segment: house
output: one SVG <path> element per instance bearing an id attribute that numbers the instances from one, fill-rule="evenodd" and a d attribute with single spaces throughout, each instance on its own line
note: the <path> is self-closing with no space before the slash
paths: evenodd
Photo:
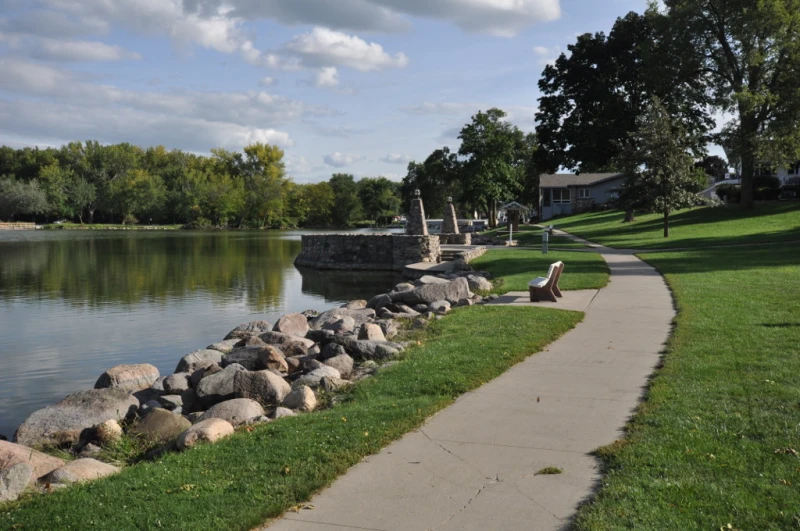
<path id="1" fill-rule="evenodd" d="M 616 173 L 586 174 L 556 174 L 542 175 L 540 181 L 540 191 L 539 204 L 540 220 L 545 221 L 557 216 L 587 211 L 596 208 L 617 197 L 616 190 L 621 187 L 625 179 L 622 174 Z"/>

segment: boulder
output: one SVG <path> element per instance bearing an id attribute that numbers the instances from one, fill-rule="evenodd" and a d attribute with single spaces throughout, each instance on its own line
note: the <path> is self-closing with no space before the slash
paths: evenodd
<path id="1" fill-rule="evenodd" d="M 21 462 L 0 471 L 0 502 L 7 502 L 17 500 L 22 492 L 26 489 L 31 480 L 34 468 L 28 463 Z"/>
<path id="2" fill-rule="evenodd" d="M 255 400 L 263 404 L 271 404 L 276 405 L 281 403 L 291 390 L 291 386 L 281 377 L 276 375 L 268 370 L 253 372 L 238 372 L 234 377 L 234 393 L 237 398 L 245 398 Z"/>
<path id="3" fill-rule="evenodd" d="M 401 345 L 395 343 L 387 342 L 363 340 L 357 340 L 353 338 L 344 336 L 336 336 L 334 341 L 344 347 L 349 354 L 356 359 L 364 360 L 387 359 L 397 356 L 403 349 Z"/>
<path id="4" fill-rule="evenodd" d="M 473 305 L 474 304 L 472 299 L 465 298 L 463 299 L 459 299 L 456 304 L 457 307 L 468 307 Z"/>
<path id="5" fill-rule="evenodd" d="M 493 289 L 492 283 L 484 277 L 476 275 L 470 275 L 465 278 L 467 279 L 469 288 L 473 290 L 489 291 Z"/>
<path id="6" fill-rule="evenodd" d="M 259 359 L 259 348 L 244 347 L 235 349 L 224 357 L 220 366 L 224 368 L 234 364 L 238 364 L 250 371 L 262 369 Z"/>
<path id="7" fill-rule="evenodd" d="M 212 344 L 207 347 L 207 350 L 214 350 L 218 351 L 223 354 L 226 354 L 230 352 L 235 348 L 241 344 L 242 340 L 238 338 L 233 338 L 231 339 L 223 340 L 223 341 Z"/>
<path id="8" fill-rule="evenodd" d="M 230 422 L 219 418 L 209 418 L 199 422 L 180 435 L 176 444 L 178 449 L 183 450 L 190 448 L 202 442 L 214 443 L 218 440 L 231 435 L 234 433 L 234 429 Z"/>
<path id="9" fill-rule="evenodd" d="M 143 436 L 150 440 L 157 441 L 164 444 L 172 441 L 191 426 L 191 422 L 182 416 L 163 409 L 154 409 L 148 413 L 141 419 L 135 422 L 131 429 L 132 433 L 138 434 Z"/>
<path id="10" fill-rule="evenodd" d="M 287 408 L 306 412 L 312 412 L 316 407 L 317 403 L 316 396 L 313 391 L 313 390 L 306 386 L 302 386 L 295 389 L 285 397 L 282 405 Z"/>
<path id="11" fill-rule="evenodd" d="M 424 304 L 418 304 L 413 307 L 414 311 L 420 314 L 427 312 L 429 309 L 428 305 Z"/>
<path id="12" fill-rule="evenodd" d="M 319 387 L 325 391 L 331 393 L 336 392 L 340 390 L 350 384 L 352 382 L 339 378 L 326 376 L 321 379 Z"/>
<path id="13" fill-rule="evenodd" d="M 174 411 L 178 409 L 182 411 L 184 404 L 182 395 L 163 395 L 159 400 L 165 410 Z"/>
<path id="14" fill-rule="evenodd" d="M 405 283 L 400 283 L 396 285 L 394 291 L 408 291 L 412 290 L 416 287 L 414 284 L 407 282 L 403 282 Z"/>
<path id="15" fill-rule="evenodd" d="M 221 419 L 226 421 L 234 427 L 244 424 L 247 420 L 265 415 L 263 408 L 256 400 L 242 398 L 227 401 L 217 404 L 206 411 L 200 419 L 198 425 L 204 421 L 210 419 Z"/>
<path id="16" fill-rule="evenodd" d="M 322 352 L 319 359 L 322 361 L 335 357 L 342 355 L 346 355 L 347 353 L 344 347 L 336 343 L 331 342 L 327 344 L 323 347 Z"/>
<path id="17" fill-rule="evenodd" d="M 387 294 L 381 294 L 374 297 L 368 302 L 367 307 L 376 311 L 376 312 L 380 310 L 388 304 L 392 303 L 392 298 Z M 405 291 L 409 291 L 413 290 L 413 285 L 409 284 L 410 288 Z M 397 291 L 403 291 L 402 289 Z"/>
<path id="18" fill-rule="evenodd" d="M 278 348 L 271 345 L 268 345 L 258 351 L 258 369 L 270 369 L 285 373 L 289 373 L 289 367 L 285 356 Z"/>
<path id="19" fill-rule="evenodd" d="M 176 368 L 175 373 L 193 373 L 199 369 L 205 368 L 215 364 L 220 364 L 224 355 L 219 351 L 215 350 L 205 349 L 188 354 L 180 360 Z"/>
<path id="20" fill-rule="evenodd" d="M 302 370 L 302 358 L 298 357 L 289 357 L 291 358 L 286 358 L 286 362 L 288 367 L 288 375 L 294 374 Z"/>
<path id="21" fill-rule="evenodd" d="M 227 340 L 236 338 L 245 339 L 251 336 L 257 336 L 272 329 L 272 326 L 269 322 L 261 320 L 263 321 L 257 321 L 241 324 L 230 332 L 228 334 L 224 339 Z"/>
<path id="22" fill-rule="evenodd" d="M 191 373 L 186 372 L 182 373 L 176 373 L 169 376 L 164 380 L 164 389 L 167 394 L 179 394 L 190 389 L 190 381 Z"/>
<path id="23" fill-rule="evenodd" d="M 247 370 L 239 364 L 233 364 L 214 374 L 204 377 L 198 384 L 196 388 L 196 394 L 200 404 L 204 408 L 206 408 L 223 401 L 232 399 L 235 395 L 234 386 L 234 380 L 236 373 Z"/>
<path id="24" fill-rule="evenodd" d="M 352 372 L 354 364 L 354 359 L 345 353 L 344 353 L 337 356 L 327 359 L 322 363 L 337 370 L 342 378 L 348 378 Z"/>
<path id="25" fill-rule="evenodd" d="M 156 382 L 160 375 L 158 370 L 155 366 L 148 364 L 139 364 L 137 365 L 119 365 L 112 368 L 101 375 L 94 386 L 95 389 L 105 389 L 107 388 L 120 389 L 128 391 L 137 391 L 149 388 Z"/>
<path id="26" fill-rule="evenodd" d="M 356 310 L 365 309 L 367 306 L 367 300 L 355 300 L 349 302 L 341 307 L 344 309 L 351 310 Z"/>
<path id="27" fill-rule="evenodd" d="M 325 330 L 329 330 L 337 334 L 347 334 L 353 332 L 356 325 L 355 321 L 352 317 L 344 316 L 333 322 L 323 324 L 322 327 Z"/>
<path id="28" fill-rule="evenodd" d="M 78 456 L 82 458 L 89 458 L 97 456 L 102 450 L 101 447 L 92 443 L 88 443 L 81 450 Z"/>
<path id="29" fill-rule="evenodd" d="M 44 480 L 48 483 L 66 485 L 90 481 L 98 479 L 118 473 L 120 469 L 116 467 L 91 458 L 82 458 L 70 462 L 47 475 Z"/>
<path id="30" fill-rule="evenodd" d="M 298 387 L 307 386 L 312 388 L 319 387 L 321 380 L 325 377 L 332 377 L 338 379 L 342 378 L 339 371 L 331 366 L 323 365 L 323 366 L 312 371 L 302 376 L 292 383 L 292 387 Z"/>
<path id="31" fill-rule="evenodd" d="M 273 331 L 296 336 L 304 337 L 309 330 L 308 319 L 304 315 L 297 313 L 283 315 L 278 321 L 273 328 Z"/>
<path id="32" fill-rule="evenodd" d="M 381 327 L 377 324 L 371 323 L 367 323 L 362 325 L 359 331 L 358 339 L 362 340 L 381 341 L 386 341 L 386 338 Z"/>
<path id="33" fill-rule="evenodd" d="M 456 301 L 462 298 L 468 298 L 472 297 L 467 280 L 462 277 L 447 283 L 437 284 L 427 284 L 410 291 L 400 292 L 394 292 L 390 294 L 393 303 L 397 303 L 401 302 L 407 304 L 413 305 L 418 304 L 430 304 L 439 300 Z"/>
<path id="34" fill-rule="evenodd" d="M 165 393 L 164 384 L 166 377 L 160 376 L 153 384 L 150 388 L 150 390 L 156 393 L 163 394 Z"/>
<path id="35" fill-rule="evenodd" d="M 393 320 L 389 319 L 390 320 L 384 320 L 377 323 L 381 328 L 383 332 L 386 339 L 390 340 L 397 336 L 399 332 L 397 326 Z"/>
<path id="36" fill-rule="evenodd" d="M 120 389 L 94 389 L 74 393 L 55 404 L 34 412 L 27 418 L 17 430 L 16 441 L 24 446 L 58 445 L 77 442 L 82 431 L 110 419 L 121 420 L 136 413 L 140 402 L 128 391 Z"/>
<path id="37" fill-rule="evenodd" d="M 286 417 L 292 417 L 297 416 L 297 413 L 292 410 L 288 408 L 282 407 L 278 407 L 271 416 L 275 420 Z"/>
<path id="38" fill-rule="evenodd" d="M 66 463 L 61 459 L 53 457 L 28 447 L 6 441 L 0 441 L 0 462 L 4 468 L 13 466 L 22 463 L 30 466 L 29 481 L 34 481 L 39 478 L 64 465 Z"/>
<path id="39" fill-rule="evenodd" d="M 355 323 L 354 327 L 359 327 L 363 324 L 375 318 L 376 314 L 375 309 L 366 309 L 350 310 L 342 308 L 335 308 L 324 312 L 310 321 L 309 324 L 312 329 L 324 329 L 324 325 L 333 323 L 345 317 L 349 317 L 353 319 Z"/>
<path id="40" fill-rule="evenodd" d="M 451 308 L 450 302 L 445 301 L 437 301 L 430 304 L 430 310 L 437 314 L 445 314 L 449 312 Z"/>
<path id="41" fill-rule="evenodd" d="M 124 434 L 123 430 L 118 422 L 113 419 L 109 419 L 95 426 L 94 425 L 95 439 L 102 445 L 112 444 L 120 440 Z"/>
<path id="42" fill-rule="evenodd" d="M 264 333 L 259 336 L 267 345 L 271 345 L 279 347 L 287 356 L 288 354 L 287 349 L 289 349 L 296 345 L 302 346 L 304 351 L 306 351 L 314 346 L 314 341 L 301 336 L 297 336 L 270 331 Z"/>
<path id="43" fill-rule="evenodd" d="M 429 275 L 425 275 L 418 280 L 418 284 L 421 285 L 442 284 L 446 284 L 450 282 L 449 280 Z"/>

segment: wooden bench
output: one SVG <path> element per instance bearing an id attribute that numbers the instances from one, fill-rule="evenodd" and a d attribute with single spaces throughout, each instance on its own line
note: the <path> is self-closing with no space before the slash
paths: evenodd
<path id="1" fill-rule="evenodd" d="M 546 277 L 539 277 L 533 280 L 529 284 L 530 301 L 535 302 L 544 301 L 557 302 L 557 298 L 562 296 L 558 286 L 559 280 L 564 268 L 564 263 L 559 261 L 550 265 L 548 272 Z"/>

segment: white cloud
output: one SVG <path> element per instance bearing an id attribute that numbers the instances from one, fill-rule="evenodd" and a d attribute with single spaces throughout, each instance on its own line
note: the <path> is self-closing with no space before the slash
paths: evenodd
<path id="1" fill-rule="evenodd" d="M 31 44 L 28 50 L 28 55 L 38 59 L 53 61 L 107 61 L 140 60 L 142 56 L 135 52 L 128 51 L 119 46 L 93 41 L 72 41 L 43 38 Z"/>
<path id="2" fill-rule="evenodd" d="M 272 77 L 267 76 L 258 81 L 259 86 L 264 87 L 268 87 L 277 84 L 277 80 L 276 79 Z"/>
<path id="3" fill-rule="evenodd" d="M 340 168 L 348 166 L 360 161 L 365 157 L 357 155 L 336 152 L 323 156 L 324 163 L 333 167 Z"/>
<path id="4" fill-rule="evenodd" d="M 348 126 L 319 126 L 314 128 L 315 133 L 321 136 L 343 138 L 347 139 L 354 135 L 363 134 L 372 132 L 372 130 L 366 129 L 360 129 Z"/>
<path id="5" fill-rule="evenodd" d="M 287 173 L 290 175 L 307 174 L 315 171 L 319 171 L 323 167 L 315 167 L 306 157 L 298 155 L 287 155 L 284 160 L 285 160 Z"/>
<path id="6" fill-rule="evenodd" d="M 534 46 L 532 50 L 534 54 L 538 57 L 538 60 L 541 65 L 553 64 L 560 54 L 562 49 L 558 46 L 549 47 L 539 46 Z"/>
<path id="7" fill-rule="evenodd" d="M 0 17 L 0 32 L 17 34 L 45 36 L 51 38 L 71 38 L 88 35 L 105 35 L 110 29 L 110 24 L 106 21 L 93 16 L 84 16 L 72 17 L 62 12 L 43 9 L 37 9 L 24 12 L 13 18 L 5 17 Z"/>
<path id="8" fill-rule="evenodd" d="M 507 37 L 513 36 L 537 23 L 557 20 L 561 15 L 560 0 L 338 0 L 334 2 L 321 2 L 317 0 L 186 0 L 193 6 L 208 10 L 224 5 L 232 6 L 234 15 L 251 20 L 264 18 L 276 20 L 285 24 L 301 25 L 306 24 L 323 26 L 350 31 L 372 31 L 393 32 L 406 31 L 410 25 L 407 16 L 435 19 L 449 22 L 467 31 Z"/>
<path id="9" fill-rule="evenodd" d="M 404 155 L 396 153 L 391 153 L 380 159 L 382 161 L 387 163 L 396 164 L 403 164 L 403 165 L 407 164 L 411 161 L 411 157 Z"/>
<path id="10" fill-rule="evenodd" d="M 334 67 L 323 67 L 317 74 L 314 83 L 317 87 L 335 87 L 339 85 L 339 77 L 338 70 Z"/>
<path id="11" fill-rule="evenodd" d="M 386 52 L 380 44 L 367 42 L 359 37 L 319 27 L 315 27 L 309 32 L 295 36 L 279 50 L 265 55 L 262 62 L 267 66 L 287 70 L 297 70 L 303 68 L 347 67 L 363 72 L 395 68 L 404 68 L 410 62 L 404 53 L 397 53 L 393 56 Z"/>

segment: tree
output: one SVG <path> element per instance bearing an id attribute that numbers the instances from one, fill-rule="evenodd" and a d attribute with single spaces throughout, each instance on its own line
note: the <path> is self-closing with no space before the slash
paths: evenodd
<path id="1" fill-rule="evenodd" d="M 352 227 L 355 223 L 363 218 L 363 212 L 360 199 L 358 193 L 358 186 L 351 174 L 333 174 L 329 181 L 329 185 L 333 193 L 335 206 L 331 215 L 331 220 L 335 226 L 345 228 Z"/>
<path id="2" fill-rule="evenodd" d="M 133 169 L 111 183 L 111 195 L 115 209 L 122 215 L 123 225 L 134 218 L 142 218 L 149 219 L 157 215 L 162 208 L 166 199 L 166 188 L 160 176 L 153 175 L 142 169 Z"/>
<path id="3" fill-rule="evenodd" d="M 399 192 L 402 199 L 401 207 L 404 212 L 408 212 L 415 190 L 419 189 L 428 216 L 434 218 L 442 215 L 447 202 L 447 197 L 453 197 L 457 202 L 461 202 L 460 191 L 457 186 L 462 170 L 462 164 L 456 153 L 452 153 L 448 147 L 435 150 L 423 163 L 409 162 L 407 174 L 402 181 Z"/>
<path id="4" fill-rule="evenodd" d="M 73 177 L 72 181 L 68 185 L 68 197 L 67 201 L 73 211 L 79 218 L 80 223 L 83 224 L 83 215 L 85 210 L 89 205 L 94 203 L 96 199 L 96 191 L 95 186 L 83 177 Z"/>
<path id="5" fill-rule="evenodd" d="M 36 181 L 28 183 L 18 181 L 8 178 L 0 180 L 0 216 L 6 219 L 13 220 L 15 216 L 21 214 L 34 215 L 44 213 L 48 208 L 46 193 L 44 192 Z"/>
<path id="6" fill-rule="evenodd" d="M 399 186 L 395 183 L 384 177 L 379 177 L 375 178 L 364 178 L 358 181 L 358 192 L 365 218 L 374 221 L 379 224 L 383 222 L 388 225 L 394 216 L 399 214 L 401 203 L 398 193 Z"/>
<path id="7" fill-rule="evenodd" d="M 497 203 L 514 197 L 523 190 L 519 166 L 519 149 L 524 141 L 524 135 L 517 127 L 503 120 L 507 114 L 499 109 L 493 108 L 485 112 L 478 112 L 462 130 L 459 136 L 462 143 L 458 154 L 466 158 L 461 176 L 462 197 L 468 204 L 485 206 L 491 228 L 496 226 L 497 212 Z"/>
<path id="8" fill-rule="evenodd" d="M 718 156 L 714 155 L 715 156 L 708 156 L 695 163 L 695 167 L 704 171 L 706 175 L 713 177 L 716 181 L 724 180 L 725 175 L 729 173 L 728 163 L 725 160 Z"/>
<path id="9" fill-rule="evenodd" d="M 536 167 L 542 172 L 555 173 L 561 167 L 580 172 L 604 172 L 621 170 L 622 151 L 637 129 L 640 118 L 644 115 L 652 95 L 658 96 L 673 115 L 679 119 L 696 140 L 692 148 L 699 155 L 703 154 L 705 143 L 704 135 L 713 124 L 706 110 L 706 87 L 698 77 L 699 61 L 684 42 L 674 40 L 664 16 L 651 8 L 643 15 L 632 12 L 616 21 L 609 35 L 602 33 L 580 35 L 575 43 L 568 47 L 569 54 L 562 54 L 555 63 L 546 67 L 539 82 L 541 94 L 536 129 L 539 147 L 535 155 Z"/>
<path id="10" fill-rule="evenodd" d="M 714 97 L 713 104 L 718 109 L 734 113 L 735 119 L 730 130 L 730 137 L 741 160 L 741 208 L 753 209 L 754 193 L 753 181 L 759 158 L 771 159 L 774 164 L 796 160 L 800 151 L 800 93 L 797 89 L 797 80 L 800 76 L 800 0 L 665 0 L 666 14 L 675 33 L 696 50 L 696 57 L 701 66 L 698 78 L 703 80 L 708 90 Z"/>
<path id="11" fill-rule="evenodd" d="M 244 148 L 244 156 L 241 163 L 241 173 L 244 177 L 245 193 L 245 218 L 254 226 L 260 228 L 269 225 L 278 224 L 283 212 L 284 202 L 288 189 L 288 180 L 285 175 L 285 165 L 283 161 L 284 152 L 278 147 L 260 143 L 255 143 Z"/>
<path id="12" fill-rule="evenodd" d="M 627 156 L 629 175 L 634 180 L 628 183 L 627 197 L 629 210 L 638 207 L 643 209 L 654 210 L 663 214 L 664 238 L 669 237 L 669 217 L 672 211 L 691 205 L 697 190 L 697 179 L 692 156 L 689 152 L 691 140 L 683 125 L 671 117 L 667 109 L 658 98 L 654 97 L 644 116 L 641 118 L 636 138 L 628 144 L 628 152 Z"/>
<path id="13" fill-rule="evenodd" d="M 322 182 L 315 184 L 309 184 L 297 186 L 290 197 L 291 208 L 295 217 L 297 217 L 299 222 L 308 227 L 327 227 L 331 225 L 332 221 L 332 215 L 336 205 L 333 189 L 328 182 Z"/>
<path id="14" fill-rule="evenodd" d="M 47 166 L 42 167 L 39 173 L 38 180 L 47 197 L 48 207 L 48 214 L 58 216 L 64 215 L 71 216 L 71 204 L 69 200 L 69 188 L 75 177 L 73 171 L 69 169 L 62 168 L 57 160 L 55 160 Z"/>

